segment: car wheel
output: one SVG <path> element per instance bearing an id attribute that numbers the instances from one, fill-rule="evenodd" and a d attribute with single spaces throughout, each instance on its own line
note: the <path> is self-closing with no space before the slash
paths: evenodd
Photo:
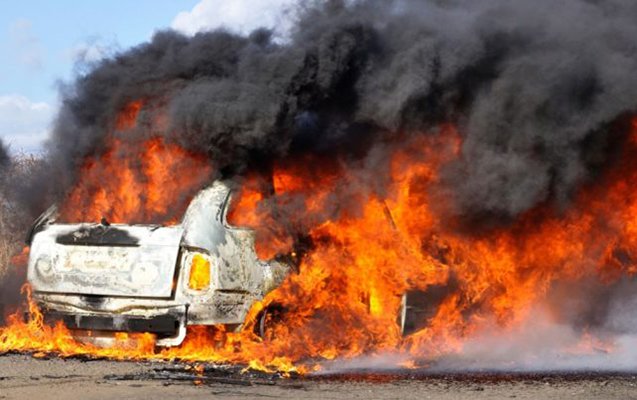
<path id="1" fill-rule="evenodd" d="M 256 322 L 254 328 L 254 333 L 263 339 L 271 339 L 273 334 L 273 326 L 282 320 L 285 309 L 281 304 L 270 304 L 260 311 L 256 318 Z"/>

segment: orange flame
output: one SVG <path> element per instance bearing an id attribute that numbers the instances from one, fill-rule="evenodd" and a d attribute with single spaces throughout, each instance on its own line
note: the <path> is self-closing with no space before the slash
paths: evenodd
<path id="1" fill-rule="evenodd" d="M 117 118 L 116 125 L 116 129 L 119 131 L 131 129 L 135 127 L 137 123 L 137 118 L 144 104 L 143 100 L 137 100 L 129 103 L 123 109 L 119 114 Z"/>
<path id="2" fill-rule="evenodd" d="M 169 144 L 158 138 L 149 139 L 139 144 L 133 144 L 110 136 L 106 151 L 97 157 L 88 159 L 82 169 L 78 182 L 63 204 L 60 220 L 70 222 L 100 221 L 102 217 L 113 223 L 159 223 L 174 224 L 183 213 L 191 198 L 210 178 L 212 170 L 205 156 L 189 152 L 174 144 Z M 131 129 L 135 127 L 137 116 L 144 104 L 140 101 L 127 105 L 118 118 L 117 124 L 118 130 Z"/>
<path id="3" fill-rule="evenodd" d="M 260 190 L 259 178 L 248 178 L 228 217 L 233 224 L 252 226 L 257 232 L 259 256 L 266 258 L 292 251 L 299 227 L 310 227 L 307 233 L 312 244 L 301 261 L 298 274 L 291 274 L 284 283 L 251 310 L 242 333 L 225 332 L 223 328 L 193 327 L 181 347 L 153 352 L 152 339 L 145 335 L 135 348 L 97 349 L 73 342 L 62 326 L 50 327 L 43 325 L 37 309 L 31 309 L 32 319 L 26 323 L 14 316 L 8 327 L 0 330 L 0 352 L 12 350 L 54 352 L 64 356 L 79 354 L 119 358 L 173 359 L 241 363 L 255 369 L 308 372 L 320 367 L 320 361 L 386 351 L 399 351 L 417 359 L 428 359 L 460 351 L 464 341 L 495 325 L 506 332 L 527 322 L 533 307 L 547 303 L 546 295 L 553 282 L 589 278 L 608 283 L 637 272 L 637 196 L 630 185 L 637 180 L 637 118 L 620 160 L 595 184 L 582 189 L 570 209 L 560 212 L 544 206 L 530 211 L 509 225 L 470 235 L 458 229 L 439 178 L 441 169 L 462 157 L 460 136 L 453 126 L 443 126 L 439 135 L 407 138 L 391 155 L 388 184 L 382 194 L 367 188 L 365 174 L 340 166 L 317 168 L 298 160 L 282 160 L 272 171 L 272 194 Z M 68 198 L 77 214 L 66 214 L 68 219 L 95 219 L 104 215 L 115 221 L 147 220 L 167 212 L 156 199 L 174 199 L 203 181 L 174 171 L 185 163 L 196 170 L 203 165 L 184 150 L 155 139 L 148 141 L 137 159 L 114 139 L 111 150 L 85 166 L 81 181 Z M 432 294 L 430 310 L 423 314 L 419 331 L 404 339 L 396 322 L 402 294 L 415 289 Z M 282 307 L 282 317 L 274 322 L 265 340 L 252 334 L 258 311 L 274 303 Z M 334 200 L 345 190 L 357 207 L 347 208 Z M 141 180 L 132 161 L 139 162 L 149 178 Z M 279 212 L 292 209 L 298 211 L 281 219 Z M 178 159 L 158 167 L 157 160 Z M 113 185 L 101 179 L 113 175 Z M 584 330 L 582 343 L 589 341 Z M 415 365 L 405 360 L 401 365 Z M 170 179 L 179 175 L 178 183 Z"/>
<path id="4" fill-rule="evenodd" d="M 26 267 L 26 266 L 28 262 L 28 258 L 30 249 L 29 246 L 25 246 L 20 253 L 17 254 L 12 257 L 11 258 L 10 262 L 12 266 L 19 267 Z"/>

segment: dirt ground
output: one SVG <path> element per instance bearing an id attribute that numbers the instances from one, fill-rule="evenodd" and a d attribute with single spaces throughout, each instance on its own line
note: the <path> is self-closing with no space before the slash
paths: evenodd
<path id="1" fill-rule="evenodd" d="M 555 399 L 637 399 L 637 374 L 598 374 L 594 373 L 568 374 L 467 374 L 427 375 L 421 372 L 386 374 L 362 374 L 325 377 L 283 377 L 242 373 L 238 370 L 214 366 L 206 366 L 202 376 L 189 366 L 167 363 L 145 363 L 68 359 L 36 359 L 26 355 L 0 355 L 0 399 L 80 399 L 84 400 L 113 398 L 122 399 L 175 398 L 181 399 L 218 398 L 359 399 Z"/>

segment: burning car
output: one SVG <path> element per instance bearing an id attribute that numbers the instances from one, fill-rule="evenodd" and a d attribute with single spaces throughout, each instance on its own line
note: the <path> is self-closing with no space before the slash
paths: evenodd
<path id="1" fill-rule="evenodd" d="M 187 325 L 223 325 L 229 330 L 240 331 L 251 306 L 280 284 L 292 268 L 288 263 L 273 260 L 266 262 L 259 260 L 255 251 L 255 235 L 253 230 L 229 225 L 226 218 L 232 195 L 231 187 L 223 181 L 217 181 L 198 193 L 189 204 L 181 222 L 173 225 L 111 224 L 107 220 L 91 223 L 57 223 L 57 208 L 50 209 L 36 221 L 27 240 L 31 246 L 27 278 L 33 290 L 33 297 L 43 311 L 46 320 L 60 320 L 75 333 L 90 332 L 91 337 L 108 338 L 114 332 L 148 332 L 156 334 L 158 346 L 176 346 L 184 340 Z"/>

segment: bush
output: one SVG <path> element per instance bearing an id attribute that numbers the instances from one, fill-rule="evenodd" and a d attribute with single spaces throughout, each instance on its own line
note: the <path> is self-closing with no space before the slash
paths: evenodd
<path id="1" fill-rule="evenodd" d="M 24 241 L 26 232 L 32 221 L 32 217 L 25 208 L 16 190 L 19 185 L 28 182 L 43 160 L 35 156 L 22 154 L 12 158 L 11 161 L 0 167 L 0 282 L 6 276 L 13 257 L 20 254 L 25 245 Z"/>

